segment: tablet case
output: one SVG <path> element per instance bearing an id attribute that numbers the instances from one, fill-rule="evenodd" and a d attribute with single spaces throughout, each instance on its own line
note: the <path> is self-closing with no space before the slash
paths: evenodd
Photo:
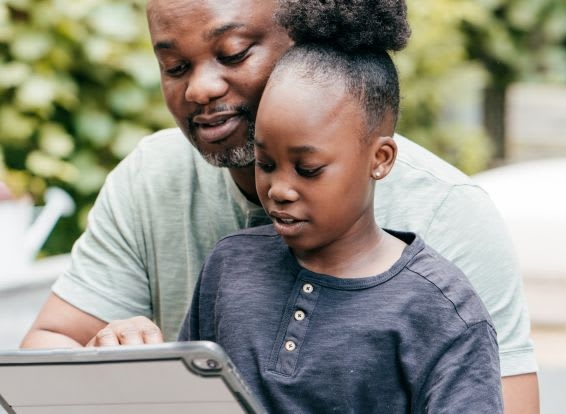
<path id="1" fill-rule="evenodd" d="M 265 412 L 240 378 L 237 370 L 221 347 L 214 343 L 206 341 L 194 341 L 150 345 L 69 349 L 0 351 L 0 405 L 7 413 L 28 414 L 78 414 L 106 414 L 193 413 L 220 414 L 243 413 L 255 414 Z"/>

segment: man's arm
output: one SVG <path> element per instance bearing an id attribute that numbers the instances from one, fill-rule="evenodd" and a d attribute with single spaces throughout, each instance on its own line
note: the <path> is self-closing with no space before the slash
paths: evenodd
<path id="1" fill-rule="evenodd" d="M 540 408 L 538 378 L 536 373 L 521 374 L 523 375 L 507 376 L 502 378 L 502 384 L 504 407 L 504 414 L 540 414 Z"/>
<path id="2" fill-rule="evenodd" d="M 71 305 L 54 294 L 51 294 L 29 331 L 24 338 L 21 344 L 21 348 L 62 348 L 88 346 L 132 345 L 146 343 L 158 343 L 163 341 L 160 329 L 150 320 L 141 316 L 123 320 L 114 321 L 109 324 Z"/>
<path id="3" fill-rule="evenodd" d="M 508 234 L 503 226 L 499 216 L 493 214 L 493 208 L 489 199 L 485 199 L 483 208 L 477 207 L 476 211 L 484 211 L 483 224 L 479 225 L 483 231 L 475 233 L 465 223 L 464 217 L 452 226 L 467 235 L 466 242 L 455 243 L 452 239 L 452 247 L 448 246 L 439 249 L 442 253 L 451 258 L 468 276 L 474 285 L 496 324 L 499 344 L 501 362 L 502 388 L 505 414 L 538 414 L 540 410 L 538 383 L 534 353 L 530 339 L 530 321 L 528 317 L 519 270 Z M 456 213 L 456 207 L 447 200 L 447 205 L 439 212 L 437 224 L 454 221 L 464 212 Z M 517 369 L 514 365 L 515 358 L 508 358 L 518 353 L 523 365 L 533 365 L 528 370 L 523 368 Z M 479 221 L 468 217 L 468 223 L 476 223 Z M 474 201 L 481 206 L 481 199 L 476 196 Z M 448 234 L 448 227 L 444 227 L 443 233 Z M 448 214 L 453 219 L 447 220 Z M 530 352 L 523 351 L 530 347 Z"/>
<path id="4" fill-rule="evenodd" d="M 71 305 L 54 294 L 51 294 L 48 298 L 29 331 L 25 336 L 20 346 L 23 348 L 47 348 L 78 347 L 83 346 L 102 329 L 106 326 L 105 322 Z"/>

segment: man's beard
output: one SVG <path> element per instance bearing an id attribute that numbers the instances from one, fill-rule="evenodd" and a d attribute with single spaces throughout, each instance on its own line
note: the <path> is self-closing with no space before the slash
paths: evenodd
<path id="1" fill-rule="evenodd" d="M 237 168 L 246 167 L 252 164 L 255 160 L 254 151 L 254 138 L 255 124 L 251 121 L 248 120 L 248 131 L 246 141 L 244 144 L 229 148 L 221 152 L 213 152 L 215 153 L 205 152 L 201 148 L 197 148 L 205 160 L 213 166 L 229 168 Z"/>
<path id="2" fill-rule="evenodd" d="M 248 128 L 246 142 L 240 145 L 229 148 L 219 152 L 209 152 L 201 147 L 199 142 L 195 140 L 194 124 L 189 121 L 189 133 L 192 135 L 188 137 L 191 142 L 199 152 L 204 159 L 210 164 L 217 167 L 232 168 L 240 168 L 249 166 L 253 164 L 255 160 L 254 151 L 254 146 L 255 124 L 251 112 L 248 108 L 240 107 L 237 111 L 247 120 Z"/>

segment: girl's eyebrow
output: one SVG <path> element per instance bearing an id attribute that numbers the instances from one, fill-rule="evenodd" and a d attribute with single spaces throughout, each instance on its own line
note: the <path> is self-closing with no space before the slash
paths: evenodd
<path id="1" fill-rule="evenodd" d="M 259 148 L 264 149 L 265 147 L 265 146 L 260 140 L 259 142 L 256 136 L 253 141 L 254 145 L 258 147 Z"/>
<path id="2" fill-rule="evenodd" d="M 290 153 L 298 154 L 307 153 L 315 153 L 320 151 L 319 148 L 312 146 L 308 145 L 304 145 L 304 146 L 291 147 L 289 150 Z"/>
<path id="3" fill-rule="evenodd" d="M 316 146 L 307 145 L 303 145 L 301 146 L 297 146 L 289 148 L 288 152 L 295 154 L 309 153 L 313 153 L 320 152 L 320 148 L 314 147 Z M 253 142 L 255 146 L 261 149 L 265 149 L 265 145 L 263 142 L 259 141 L 257 137 L 256 137 Z"/>

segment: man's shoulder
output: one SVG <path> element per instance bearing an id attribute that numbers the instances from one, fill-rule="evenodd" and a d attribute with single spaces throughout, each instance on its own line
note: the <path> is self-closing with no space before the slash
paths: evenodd
<path id="1" fill-rule="evenodd" d="M 397 134 L 395 138 L 399 148 L 397 158 L 391 173 L 377 184 L 375 195 L 377 216 L 381 225 L 390 228 L 412 231 L 425 236 L 426 243 L 432 243 L 428 238 L 431 223 L 435 222 L 439 212 L 444 208 L 463 210 L 472 217 L 475 218 L 491 212 L 486 201 L 488 195 L 471 178 L 456 168 L 424 148 Z M 434 241 L 432 245 L 436 248 Z"/>
<path id="2" fill-rule="evenodd" d="M 435 181 L 446 186 L 461 185 L 467 185 L 476 186 L 470 178 L 460 170 L 427 149 L 410 140 L 396 133 L 395 140 L 398 146 L 398 151 L 395 168 L 404 172 L 419 176 L 421 180 Z"/>
<path id="3" fill-rule="evenodd" d="M 192 167 L 196 167 L 200 168 L 207 167 L 213 170 L 221 170 L 210 165 L 201 157 L 199 153 L 178 128 L 170 128 L 157 131 L 149 135 L 142 138 L 132 153 L 144 162 L 148 164 L 161 165 L 170 169 L 184 169 Z"/>
<path id="4" fill-rule="evenodd" d="M 461 320 L 467 325 L 472 325 L 479 322 L 486 321 L 491 325 L 492 323 L 488 312 L 469 280 L 461 270 L 455 264 L 444 257 L 431 247 L 425 244 L 423 249 L 414 257 L 407 267 L 407 269 L 416 274 L 424 283 L 429 284 L 433 291 L 437 293 L 435 296 L 437 300 L 446 304 L 455 310 L 454 316 Z"/>
<path id="5" fill-rule="evenodd" d="M 151 192 L 157 192 L 161 189 L 167 191 L 188 190 L 192 187 L 205 185 L 214 188 L 225 181 L 223 177 L 223 169 L 209 165 L 177 127 L 158 131 L 141 139 L 134 149 L 119 165 L 110 175 L 120 175 L 119 182 L 126 180 L 132 185 L 138 185 L 151 188 Z"/>

